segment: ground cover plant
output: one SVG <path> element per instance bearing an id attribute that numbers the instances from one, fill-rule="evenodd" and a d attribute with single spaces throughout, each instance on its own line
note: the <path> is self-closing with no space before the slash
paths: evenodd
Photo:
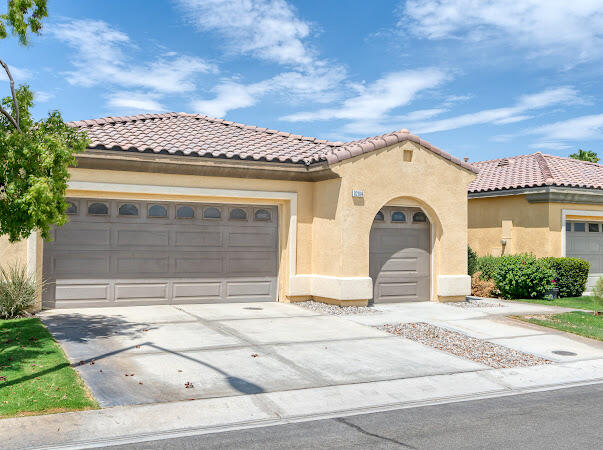
<path id="1" fill-rule="evenodd" d="M 591 313 L 579 311 L 573 311 L 565 313 L 550 315 L 536 315 L 519 317 L 519 319 L 530 323 L 571 333 L 586 337 L 603 341 L 603 316 L 596 316 Z"/>

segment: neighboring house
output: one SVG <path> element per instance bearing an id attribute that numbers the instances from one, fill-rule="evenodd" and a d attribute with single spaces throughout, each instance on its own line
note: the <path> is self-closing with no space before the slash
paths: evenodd
<path id="1" fill-rule="evenodd" d="M 590 287 L 603 273 L 603 165 L 567 158 L 538 153 L 473 163 L 473 167 L 479 170 L 478 177 L 469 186 L 469 245 L 480 255 L 496 255 L 529 252 L 539 256 L 563 256 L 583 258 L 591 263 Z"/>
<path id="2" fill-rule="evenodd" d="M 404 130 L 348 143 L 336 143 L 192 114 L 166 113 L 81 121 L 70 124 L 88 132 L 92 147 L 78 157 L 78 167 L 72 169 L 68 192 L 70 223 L 53 231 L 53 242 L 42 242 L 37 236 L 13 246 L 0 239 L 0 250 L 7 260 L 20 259 L 48 283 L 42 298 L 44 308 L 62 307 L 248 301 L 299 301 L 311 299 L 340 304 L 365 304 L 369 301 L 461 301 L 470 290 L 470 280 L 466 274 L 467 252 L 467 186 L 475 177 L 475 169 Z"/>

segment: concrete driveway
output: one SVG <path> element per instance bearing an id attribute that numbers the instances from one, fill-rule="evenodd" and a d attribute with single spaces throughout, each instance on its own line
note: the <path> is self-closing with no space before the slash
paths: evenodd
<path id="1" fill-rule="evenodd" d="M 61 344 L 101 406 L 110 406 L 229 396 L 454 373 L 478 370 L 486 367 L 340 317 L 319 314 L 294 305 L 278 303 L 221 304 L 80 309 L 44 311 L 41 318 Z"/>

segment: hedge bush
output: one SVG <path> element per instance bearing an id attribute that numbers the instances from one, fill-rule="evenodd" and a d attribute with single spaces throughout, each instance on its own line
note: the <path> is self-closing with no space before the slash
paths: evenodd
<path id="1" fill-rule="evenodd" d="M 483 257 L 478 257 L 476 271 L 481 272 L 480 278 L 483 280 L 490 280 L 494 278 L 494 274 L 497 269 L 502 257 L 488 256 L 481 256 Z"/>
<path id="2" fill-rule="evenodd" d="M 493 277 L 495 283 L 501 294 L 505 298 L 513 299 L 532 298 L 544 298 L 547 292 L 552 286 L 555 273 L 546 260 L 537 258 L 529 254 L 519 254 L 500 257 L 500 261 Z"/>
<path id="3" fill-rule="evenodd" d="M 470 246 L 468 246 L 468 275 L 471 276 L 477 271 L 477 267 L 478 259 L 477 254 L 472 250 Z"/>
<path id="4" fill-rule="evenodd" d="M 590 267 L 589 262 L 578 258 L 556 257 L 544 258 L 554 272 L 555 286 L 559 288 L 559 297 L 579 297 L 585 291 Z"/>

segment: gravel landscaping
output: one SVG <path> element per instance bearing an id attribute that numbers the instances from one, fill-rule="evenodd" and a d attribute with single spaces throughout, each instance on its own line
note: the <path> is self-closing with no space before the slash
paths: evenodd
<path id="1" fill-rule="evenodd" d="M 298 306 L 320 313 L 334 315 L 349 315 L 356 314 L 377 313 L 379 311 L 372 307 L 356 306 L 341 306 L 312 301 L 307 301 L 303 302 L 294 303 Z"/>
<path id="2" fill-rule="evenodd" d="M 492 308 L 505 307 L 506 305 L 497 301 L 491 300 L 468 299 L 463 302 L 452 302 L 444 303 L 448 306 L 450 306 L 467 309 L 472 308 Z"/>
<path id="3" fill-rule="evenodd" d="M 413 323 L 389 324 L 377 327 L 388 332 L 461 357 L 495 368 L 501 368 L 524 367 L 552 363 L 548 360 L 534 355 L 524 353 L 472 337 L 423 322 Z"/>

